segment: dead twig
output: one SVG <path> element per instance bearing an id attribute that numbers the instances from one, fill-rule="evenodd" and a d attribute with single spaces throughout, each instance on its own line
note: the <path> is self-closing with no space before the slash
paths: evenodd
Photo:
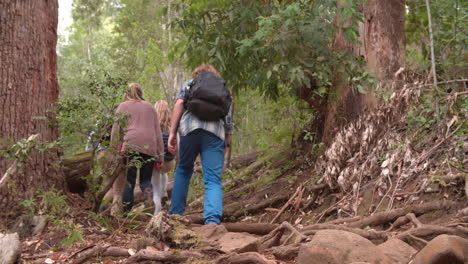
<path id="1" fill-rule="evenodd" d="M 281 209 L 276 215 L 270 222 L 270 224 L 273 224 L 281 214 L 285 211 L 287 207 L 291 204 L 298 194 L 303 193 L 303 186 L 301 183 L 297 188 L 295 192 L 291 197 Z"/>
<path id="2" fill-rule="evenodd" d="M 79 264 L 85 262 L 87 259 L 101 255 L 104 251 L 105 252 L 110 246 L 111 245 L 99 244 L 92 248 L 85 250 L 78 254 L 77 255 L 76 259 L 71 263 L 75 264 Z"/>

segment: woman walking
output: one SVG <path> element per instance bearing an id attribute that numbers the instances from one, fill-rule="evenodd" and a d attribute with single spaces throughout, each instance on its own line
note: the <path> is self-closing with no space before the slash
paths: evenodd
<path id="1" fill-rule="evenodd" d="M 165 100 L 160 100 L 155 103 L 154 107 L 160 119 L 161 129 L 163 137 L 165 151 L 164 158 L 164 165 L 160 168 L 156 163 L 153 172 L 152 180 L 151 180 L 153 187 L 153 200 L 155 204 L 155 210 L 154 215 L 158 214 L 162 209 L 162 205 L 161 200 L 166 197 L 167 199 L 167 185 L 168 177 L 167 173 L 173 169 L 174 165 L 174 160 L 175 156 L 168 151 L 167 146 L 167 140 L 168 140 L 171 121 L 171 117 L 172 113 L 170 108 L 168 104 Z"/>
<path id="2" fill-rule="evenodd" d="M 124 154 L 122 161 L 126 169 L 126 175 L 127 183 L 124 189 L 122 197 L 123 206 L 125 212 L 129 212 L 133 206 L 133 193 L 136 182 L 138 171 L 140 180 L 140 187 L 145 196 L 146 201 L 151 202 L 152 196 L 152 191 L 151 180 L 153 168 L 155 162 L 162 166 L 163 164 L 163 158 L 164 148 L 159 119 L 157 113 L 151 104 L 143 100 L 143 92 L 141 86 L 137 83 L 132 83 L 124 96 L 124 102 L 119 105 L 116 112 L 127 116 L 125 123 L 125 127 L 121 128 L 118 124 L 113 124 L 111 139 L 112 146 Z M 121 130 L 123 133 L 123 142 L 119 142 Z M 145 207 L 149 207 L 148 203 Z"/>

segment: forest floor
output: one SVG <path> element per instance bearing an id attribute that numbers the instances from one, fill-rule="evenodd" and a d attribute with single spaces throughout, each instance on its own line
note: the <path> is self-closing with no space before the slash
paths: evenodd
<path id="1" fill-rule="evenodd" d="M 79 195 L 67 194 L 68 215 L 61 219 L 51 219 L 43 233 L 23 239 L 21 261 L 27 263 L 233 263 L 349 263 L 357 261 L 372 263 L 407 263 L 412 259 L 414 264 L 430 262 L 418 261 L 425 248 L 443 234 L 461 239 L 461 252 L 466 251 L 468 243 L 468 175 L 467 171 L 468 147 L 466 120 L 466 109 L 460 112 L 450 111 L 439 124 L 414 130 L 409 124 L 418 114 L 409 115 L 410 103 L 418 101 L 418 91 L 414 88 L 398 90 L 383 107 L 365 115 L 340 131 L 325 152 L 317 156 L 316 145 L 298 142 L 292 147 L 272 147 L 267 150 L 236 157 L 223 176 L 224 198 L 223 203 L 224 217 L 222 226 L 202 225 L 203 188 L 198 169 L 190 187 L 188 210 L 184 218 L 170 217 L 163 213 L 153 217 L 144 213 L 136 213 L 126 217 L 113 217 L 105 213 L 90 213 L 90 203 Z M 407 251 L 391 251 L 397 247 L 405 247 Z M 337 235 L 333 241 L 323 241 Z M 395 242 L 404 244 L 384 246 Z"/>
<path id="2" fill-rule="evenodd" d="M 401 190 L 391 210 L 375 210 L 380 199 L 377 194 L 369 190 L 362 195 L 357 217 L 338 217 L 338 202 L 345 196 L 339 192 L 332 192 L 323 185 L 314 185 L 316 189 L 306 186 L 314 172 L 312 168 L 301 168 L 301 161 L 291 161 L 289 154 L 279 149 L 272 150 L 268 153 L 276 153 L 271 157 L 261 159 L 263 153 L 253 153 L 234 159 L 233 168 L 228 174 L 245 176 L 225 180 L 224 210 L 225 214 L 224 225 L 228 232 L 239 232 L 250 235 L 233 237 L 226 241 L 221 241 L 215 236 L 210 238 L 211 233 L 220 232 L 214 229 L 200 230 L 203 190 L 197 186 L 191 186 L 195 191 L 192 197 L 201 197 L 192 200 L 188 207 L 187 218 L 192 222 L 186 223 L 187 229 L 194 230 L 211 242 L 201 250 L 193 243 L 188 246 L 175 243 L 169 239 L 159 243 L 145 231 L 151 219 L 149 215 L 141 213 L 125 218 L 115 218 L 109 215 L 105 215 L 90 213 L 87 201 L 76 195 L 68 195 L 72 209 L 68 218 L 75 223 L 80 235 L 63 231 L 68 226 L 60 221 L 50 223 L 41 234 L 23 240 L 21 260 L 25 263 L 130 263 L 144 261 L 148 263 L 216 263 L 270 263 L 262 261 L 277 261 L 272 263 L 293 263 L 298 250 L 297 245 L 292 257 L 277 255 L 265 250 L 252 250 L 263 254 L 245 256 L 250 262 L 222 260 L 222 256 L 233 256 L 230 251 L 239 249 L 270 234 L 280 223 L 287 222 L 304 234 L 313 230 L 331 229 L 352 231 L 352 228 L 361 228 L 361 235 L 377 244 L 391 237 L 395 237 L 417 227 L 410 219 L 398 227 L 395 220 L 413 212 L 422 225 L 452 228 L 453 224 L 468 225 L 467 215 L 460 215 L 459 211 L 467 206 L 464 190 L 464 174 L 456 173 L 451 182 L 434 181 L 426 192 L 418 193 L 417 198 L 409 198 L 415 187 L 410 185 Z M 180 258 L 176 255 L 163 253 L 173 252 L 174 248 L 186 251 L 203 252 L 199 255 L 186 255 Z M 439 230 L 435 229 L 421 236 L 421 240 L 427 241 L 439 234 Z M 396 213 L 381 222 L 379 218 L 373 219 L 370 214 L 375 211 L 374 215 Z M 147 252 L 141 259 L 129 259 L 135 252 Z M 405 240 L 417 248 L 423 247 L 409 237 Z M 396 208 L 411 208 L 407 210 L 395 213 Z M 348 225 L 357 221 L 363 221 L 362 225 Z M 279 242 L 268 247 L 281 247 Z M 315 196 L 316 201 L 311 203 Z"/>

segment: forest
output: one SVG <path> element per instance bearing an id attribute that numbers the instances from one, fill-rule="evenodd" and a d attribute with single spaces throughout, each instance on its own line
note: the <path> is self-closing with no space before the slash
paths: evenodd
<path id="1" fill-rule="evenodd" d="M 468 59 L 467 46 L 468 2 L 460 0 L 57 0 L 0 0 L 0 217 L 0 264 L 27 263 L 111 263 L 328 264 L 376 263 L 421 264 L 468 263 Z M 174 211 L 180 196 L 181 177 L 189 147 L 206 144 L 188 140 L 182 125 L 192 110 L 177 103 L 190 97 L 180 95 L 199 78 L 195 73 L 200 65 L 212 65 L 233 100 L 226 118 L 215 121 L 223 126 L 220 136 L 206 127 L 200 128 L 222 143 L 222 160 L 213 166 L 211 156 L 201 151 L 190 171 L 182 216 Z M 135 118 L 121 113 L 128 100 L 150 107 L 157 121 L 156 142 L 142 146 L 142 153 L 151 156 L 148 160 L 131 159 L 123 149 L 130 146 L 127 136 Z M 210 180 L 214 167 L 219 168 L 222 213 L 220 223 L 208 224 L 206 215 L 212 200 Z M 152 148 L 161 149 L 160 132 L 167 132 L 166 155 L 174 139 L 178 143 L 173 162 L 149 153 Z M 156 104 L 162 100 L 168 103 L 169 120 Z M 70 24 L 61 28 L 64 13 Z M 143 118 L 145 128 L 154 122 Z M 133 98 L 135 86 L 142 91 Z M 155 181 L 156 174 L 168 178 Z M 130 210 L 126 200 L 130 189 Z M 70 13 L 62 12 L 69 5 Z"/>

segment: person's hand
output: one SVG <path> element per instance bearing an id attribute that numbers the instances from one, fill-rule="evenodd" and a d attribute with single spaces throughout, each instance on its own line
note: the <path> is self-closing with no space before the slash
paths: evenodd
<path id="1" fill-rule="evenodd" d="M 175 154 L 177 149 L 177 138 L 175 133 L 170 133 L 168 140 L 168 149 L 170 153 Z"/>

